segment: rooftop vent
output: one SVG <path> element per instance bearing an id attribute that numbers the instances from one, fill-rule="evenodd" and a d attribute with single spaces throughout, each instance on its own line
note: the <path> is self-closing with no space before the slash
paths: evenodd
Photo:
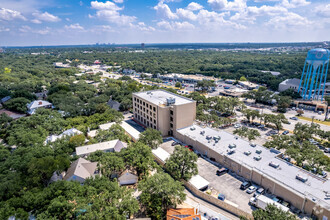
<path id="1" fill-rule="evenodd" d="M 42 105 L 42 101 L 39 101 L 38 104 L 41 105 Z"/>
<path id="2" fill-rule="evenodd" d="M 250 143 L 251 148 L 252 147 L 256 147 L 256 144 L 252 143 Z"/>
<path id="3" fill-rule="evenodd" d="M 235 148 L 236 148 L 236 144 L 229 144 L 228 146 L 230 149 Z"/>
<path id="4" fill-rule="evenodd" d="M 222 138 L 219 136 L 215 136 L 212 138 L 216 141 L 220 140 Z"/>
<path id="5" fill-rule="evenodd" d="M 262 159 L 262 157 L 258 155 L 259 156 L 255 156 L 254 158 L 257 162 L 258 161 Z"/>
<path id="6" fill-rule="evenodd" d="M 262 150 L 258 149 L 260 150 L 256 150 L 257 155 L 258 154 L 261 154 L 262 152 Z"/>
<path id="7" fill-rule="evenodd" d="M 251 151 L 245 151 L 244 154 L 248 156 L 251 154 Z"/>
<path id="8" fill-rule="evenodd" d="M 200 134 L 203 135 L 205 134 L 205 131 L 201 131 Z"/>
<path id="9" fill-rule="evenodd" d="M 228 155 L 231 155 L 235 153 L 237 151 L 233 150 L 229 150 L 228 153 Z"/>
<path id="10" fill-rule="evenodd" d="M 147 94 L 149 95 L 153 94 L 149 91 L 147 91 Z"/>
<path id="11" fill-rule="evenodd" d="M 207 134 L 206 139 L 210 140 L 208 139 L 212 139 L 212 136 L 208 135 Z"/>
<path id="12" fill-rule="evenodd" d="M 279 166 L 279 164 L 272 161 L 269 163 L 269 167 L 270 166 L 274 168 L 278 168 Z"/>
<path id="13" fill-rule="evenodd" d="M 175 98 L 169 97 L 171 98 L 166 98 L 166 102 L 167 106 L 169 106 L 175 104 Z"/>
<path id="14" fill-rule="evenodd" d="M 297 180 L 301 180 L 300 181 L 305 183 L 308 179 L 306 176 L 303 176 L 299 174 L 297 174 L 296 177 Z"/>
<path id="15" fill-rule="evenodd" d="M 192 130 L 192 131 L 196 129 L 195 127 L 191 127 L 190 130 Z"/>

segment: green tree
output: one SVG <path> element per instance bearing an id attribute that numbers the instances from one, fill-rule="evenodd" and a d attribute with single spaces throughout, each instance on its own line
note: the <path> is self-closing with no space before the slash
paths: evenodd
<path id="1" fill-rule="evenodd" d="M 148 146 L 153 149 L 157 148 L 159 145 L 163 143 L 163 141 L 162 136 L 160 131 L 151 128 L 147 128 L 145 131 L 140 134 L 139 142 L 140 142 Z"/>
<path id="2" fill-rule="evenodd" d="M 177 204 L 181 204 L 185 199 L 186 196 L 184 192 L 184 188 L 181 183 L 181 182 L 173 180 L 169 174 L 163 173 L 157 173 L 143 181 L 141 181 L 138 187 L 142 192 L 140 196 L 140 201 L 145 208 L 148 215 L 154 219 L 163 219 L 168 208 L 171 207 L 176 207 Z"/>
<path id="3" fill-rule="evenodd" d="M 176 82 L 175 85 L 175 87 L 180 88 L 182 87 L 182 84 L 180 82 Z"/>
<path id="4" fill-rule="evenodd" d="M 166 162 L 166 168 L 171 175 L 177 180 L 184 179 L 184 180 L 188 180 L 194 175 L 198 174 L 197 164 L 196 163 L 198 158 L 196 154 L 191 151 L 187 148 L 180 146 L 176 146 L 174 152 Z"/>
<path id="5" fill-rule="evenodd" d="M 84 134 L 81 134 L 77 135 L 70 137 L 69 142 L 72 146 L 76 147 L 81 146 L 85 143 L 85 136 Z"/>
<path id="6" fill-rule="evenodd" d="M 244 76 L 243 75 L 240 79 L 240 81 L 247 81 L 246 77 Z"/>
<path id="7" fill-rule="evenodd" d="M 5 108 L 10 109 L 8 110 L 16 111 L 22 113 L 26 113 L 27 109 L 27 105 L 30 101 L 31 100 L 21 97 L 17 98 L 15 98 L 11 99 L 4 104 Z"/>
<path id="8" fill-rule="evenodd" d="M 258 209 L 252 212 L 253 216 L 255 220 L 276 220 L 280 219 L 291 220 L 297 220 L 297 218 L 293 215 L 278 208 L 274 205 L 268 205 L 266 208 L 266 210 L 260 209 Z"/>

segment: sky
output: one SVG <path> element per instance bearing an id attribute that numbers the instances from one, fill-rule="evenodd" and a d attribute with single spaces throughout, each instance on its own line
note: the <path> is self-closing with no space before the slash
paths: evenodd
<path id="1" fill-rule="evenodd" d="M 109 1 L 97 0 L 0 0 L 0 46 L 80 45 L 84 44 L 107 43 L 125 44 L 138 43 L 220 43 L 252 42 L 299 42 L 330 41 L 330 0 L 113 0 Z"/>

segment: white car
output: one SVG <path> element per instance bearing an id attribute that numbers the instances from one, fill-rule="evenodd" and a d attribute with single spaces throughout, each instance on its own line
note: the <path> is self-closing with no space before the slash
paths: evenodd
<path id="1" fill-rule="evenodd" d="M 240 128 L 241 126 L 241 124 L 236 124 L 235 123 L 234 128 Z"/>
<path id="2" fill-rule="evenodd" d="M 255 192 L 257 188 L 254 186 L 250 186 L 247 190 L 246 192 L 249 194 L 251 194 Z"/>

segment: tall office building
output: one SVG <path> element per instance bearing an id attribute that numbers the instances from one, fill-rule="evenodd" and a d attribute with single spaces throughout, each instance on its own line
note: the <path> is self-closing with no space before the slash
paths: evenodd
<path id="1" fill-rule="evenodd" d="M 173 135 L 176 130 L 182 128 L 192 125 L 195 119 L 196 115 L 196 102 L 190 99 L 167 91 L 161 90 L 155 90 L 151 91 L 148 91 L 133 93 L 132 100 L 133 98 L 133 108 L 134 118 L 139 122 L 147 127 L 159 130 L 163 136 L 169 136 Z"/>

